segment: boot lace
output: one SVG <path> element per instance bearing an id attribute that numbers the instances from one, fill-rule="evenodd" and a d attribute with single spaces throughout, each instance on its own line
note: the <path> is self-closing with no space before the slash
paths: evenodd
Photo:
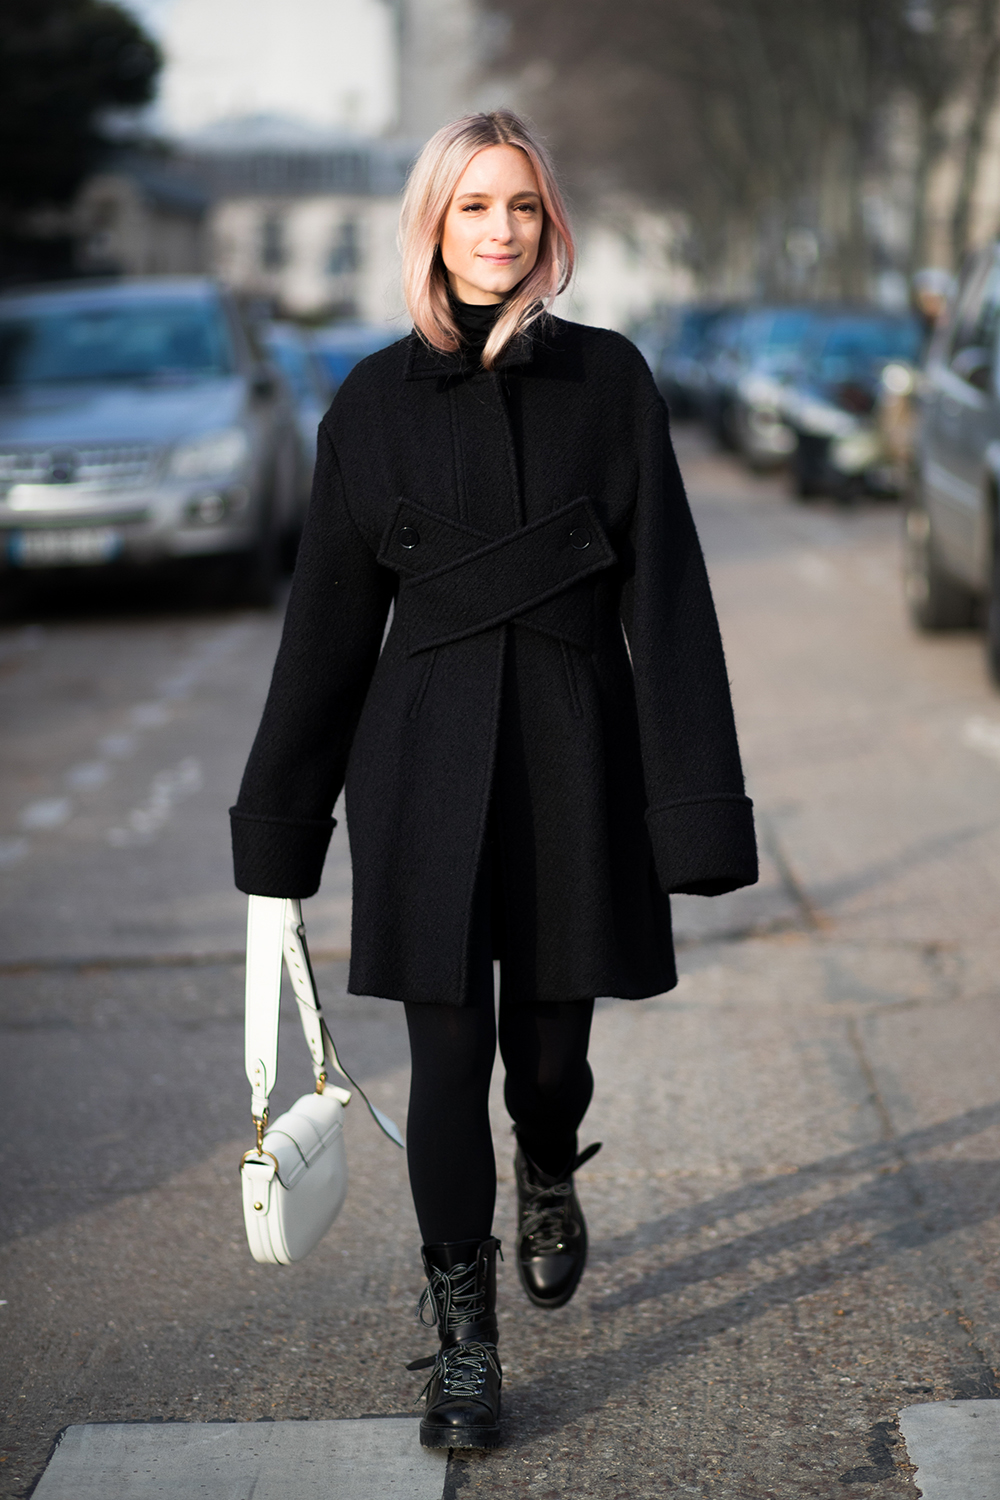
<path id="1" fill-rule="evenodd" d="M 483 1394 L 488 1369 L 492 1369 L 498 1379 L 502 1378 L 495 1345 L 476 1342 L 452 1345 L 438 1352 L 434 1359 L 432 1373 L 417 1400 L 423 1399 L 435 1378 L 440 1376 L 442 1397 L 477 1397 Z"/>
<path id="2" fill-rule="evenodd" d="M 533 1183 L 527 1177 L 522 1186 L 524 1209 L 520 1230 L 523 1239 L 532 1241 L 532 1251 L 537 1254 L 551 1254 L 563 1248 L 566 1236 L 573 1185 L 571 1179 L 548 1186 Z"/>
<path id="3" fill-rule="evenodd" d="M 477 1287 L 477 1273 L 475 1263 L 468 1265 L 460 1263 L 447 1271 L 432 1269 L 428 1282 L 420 1297 L 417 1310 L 420 1323 L 427 1327 L 438 1327 L 442 1335 L 452 1333 L 463 1324 L 478 1321 L 486 1312 L 484 1288 Z M 430 1309 L 431 1317 L 425 1316 Z"/>

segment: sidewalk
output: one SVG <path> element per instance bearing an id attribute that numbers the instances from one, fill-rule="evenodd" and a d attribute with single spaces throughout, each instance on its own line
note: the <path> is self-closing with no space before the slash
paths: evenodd
<path id="1" fill-rule="evenodd" d="M 1000 1024 L 998 1020 L 1000 829 L 1000 702 L 985 682 L 975 637 L 920 642 L 907 633 L 897 592 L 895 514 L 796 510 L 771 490 L 696 454 L 690 465 L 722 618 L 752 788 L 769 848 L 760 888 L 715 902 L 678 901 L 682 981 L 672 994 L 640 1003 L 599 1003 L 592 1052 L 598 1091 L 581 1140 L 606 1143 L 579 1178 L 593 1243 L 589 1271 L 574 1302 L 552 1315 L 527 1305 L 510 1262 L 501 1269 L 500 1312 L 508 1442 L 494 1454 L 453 1455 L 440 1479 L 441 1500 L 661 1500 L 665 1495 L 784 1500 L 851 1495 L 968 1500 L 1000 1495 L 973 1476 L 989 1437 L 1000 1366 Z M 356 1107 L 349 1110 L 350 1193 L 340 1221 L 309 1259 L 288 1269 L 255 1266 L 243 1242 L 236 1167 L 246 1140 L 238 968 L 222 963 L 153 971 L 30 972 L 5 978 L 1 1025 L 13 1072 L 7 1119 L 48 1132 L 38 1168 L 27 1144 L 8 1158 L 22 1232 L 2 1250 L 3 1393 L 8 1420 L 0 1497 L 24 1495 L 61 1428 L 100 1423 L 345 1423 L 328 1442 L 362 1442 L 388 1495 L 423 1378 L 403 1368 L 433 1345 L 412 1317 L 421 1282 L 404 1162 Z M 399 1007 L 345 996 L 346 964 L 318 966 L 338 1043 L 380 1106 L 402 1121 L 407 1087 L 405 1028 Z M 501 1181 L 497 1233 L 513 1244 L 511 1142 L 496 1079 L 494 1105 Z M 341 1478 L 320 1489 L 287 1467 L 285 1499 L 368 1500 Z M 283 1099 L 309 1086 L 306 1053 L 290 1029 L 281 1055 Z M 64 1082 L 87 1059 L 84 1092 L 67 1099 Z M 943 1441 L 953 1487 L 933 1480 Z M 189 1492 L 243 1500 L 249 1489 Z M 300 1429 L 281 1428 L 282 1454 Z"/>

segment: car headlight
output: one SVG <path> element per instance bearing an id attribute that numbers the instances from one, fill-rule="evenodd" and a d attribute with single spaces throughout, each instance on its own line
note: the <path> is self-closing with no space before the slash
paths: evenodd
<path id="1" fill-rule="evenodd" d="M 912 367 L 898 361 L 887 364 L 883 369 L 880 377 L 883 388 L 890 394 L 896 396 L 910 395 L 914 392 L 916 385 L 916 372 Z"/>
<path id="2" fill-rule="evenodd" d="M 248 438 L 242 428 L 232 427 L 204 434 L 174 448 L 169 464 L 169 472 L 173 477 L 183 479 L 197 479 L 231 474 L 244 462 L 249 452 Z"/>
<path id="3" fill-rule="evenodd" d="M 779 405 L 785 392 L 779 381 L 765 375 L 753 374 L 746 377 L 740 382 L 739 394 L 746 404 L 750 405 L 775 407 Z"/>
<path id="4" fill-rule="evenodd" d="M 836 440 L 832 446 L 830 455 L 833 466 L 839 471 L 846 474 L 858 474 L 877 463 L 882 455 L 882 446 L 879 434 L 874 430 L 861 430 Z"/>
<path id="5" fill-rule="evenodd" d="M 835 438 L 849 436 L 856 428 L 856 422 L 854 418 L 834 407 L 821 402 L 806 399 L 796 404 L 794 416 L 797 426 L 808 435 Z"/>

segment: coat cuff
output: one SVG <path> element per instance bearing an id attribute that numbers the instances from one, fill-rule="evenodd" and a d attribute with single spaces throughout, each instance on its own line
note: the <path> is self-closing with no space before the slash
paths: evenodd
<path id="1" fill-rule="evenodd" d="M 717 794 L 659 804 L 647 810 L 646 816 L 660 885 L 665 893 L 717 895 L 756 883 L 758 876 L 758 861 L 751 799 L 741 794 Z"/>
<path id="2" fill-rule="evenodd" d="M 303 899 L 313 895 L 319 887 L 324 862 L 335 822 L 334 818 L 318 819 L 290 819 L 249 814 L 234 807 L 230 811 L 236 888 L 248 894 L 289 899 Z"/>

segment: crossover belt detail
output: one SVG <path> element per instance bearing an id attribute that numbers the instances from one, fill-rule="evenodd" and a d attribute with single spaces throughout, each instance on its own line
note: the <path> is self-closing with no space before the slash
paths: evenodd
<path id="1" fill-rule="evenodd" d="M 405 630 L 410 654 L 455 642 L 513 620 L 588 650 L 592 608 L 591 591 L 576 587 L 586 579 L 616 564 L 617 559 L 590 501 L 583 497 L 497 540 L 455 523 L 415 503 L 402 499 L 382 541 L 378 561 L 402 575 L 396 607 L 397 624 Z"/>

